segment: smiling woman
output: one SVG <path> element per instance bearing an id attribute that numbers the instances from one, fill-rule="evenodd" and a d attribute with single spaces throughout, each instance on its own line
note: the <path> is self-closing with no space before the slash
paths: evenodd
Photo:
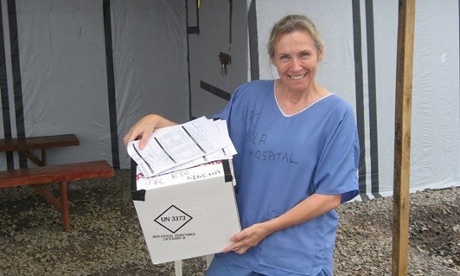
<path id="1" fill-rule="evenodd" d="M 233 159 L 236 182 L 236 198 L 243 230 L 231 237 L 232 244 L 222 249 L 222 253 L 216 254 L 206 274 L 210 276 L 243 275 L 333 275 L 333 255 L 338 218 L 335 209 L 342 203 L 350 200 L 358 194 L 357 170 L 359 155 L 358 137 L 352 106 L 317 83 L 315 79 L 318 66 L 323 57 L 323 45 L 312 22 L 305 15 L 288 15 L 274 25 L 268 47 L 271 60 L 278 71 L 280 78 L 275 80 L 259 80 L 246 83 L 236 89 L 224 110 L 212 117 L 226 120 L 231 139 L 238 153 Z M 165 118 L 157 115 L 147 115 L 134 125 L 125 137 L 126 143 L 139 137 L 146 142 L 154 129 L 172 123 Z"/>
<path id="2" fill-rule="evenodd" d="M 318 66 L 323 57 L 323 51 L 324 47 L 322 42 L 319 38 L 315 27 L 309 19 L 292 15 L 286 17 L 275 25 L 272 31 L 269 47 L 268 48 L 272 63 L 277 69 L 280 78 L 276 84 L 276 99 L 280 109 L 285 115 L 292 115 L 305 109 L 320 99 L 330 94 L 330 92 L 315 81 Z M 294 20 L 296 24 L 287 24 L 293 22 Z"/>

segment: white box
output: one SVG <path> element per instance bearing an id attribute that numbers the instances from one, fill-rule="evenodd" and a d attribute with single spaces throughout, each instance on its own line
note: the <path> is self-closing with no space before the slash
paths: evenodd
<path id="1" fill-rule="evenodd" d="M 204 165 L 151 178 L 143 178 L 141 174 L 136 175 L 136 185 L 132 187 L 133 201 L 150 255 L 152 262 L 156 264 L 212 254 L 220 252 L 227 246 L 231 244 L 230 238 L 241 230 L 234 192 L 234 184 L 230 160 L 212 162 Z"/>

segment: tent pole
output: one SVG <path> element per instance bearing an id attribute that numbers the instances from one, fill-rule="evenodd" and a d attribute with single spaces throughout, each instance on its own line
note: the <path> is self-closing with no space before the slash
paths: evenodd
<path id="1" fill-rule="evenodd" d="M 408 257 L 409 224 L 410 170 L 411 125 L 412 97 L 413 56 L 414 34 L 415 0 L 399 0 L 397 54 L 396 83 L 395 114 L 394 166 L 394 180 L 393 211 L 393 237 L 392 260 L 392 275 L 402 276 L 407 275 Z"/>

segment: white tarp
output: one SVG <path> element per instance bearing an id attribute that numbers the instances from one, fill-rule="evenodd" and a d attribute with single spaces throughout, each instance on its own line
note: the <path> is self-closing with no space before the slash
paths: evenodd
<path id="1" fill-rule="evenodd" d="M 53 164 L 102 159 L 112 161 L 119 158 L 120 167 L 128 169 L 130 162 L 122 138 L 134 122 L 147 113 L 159 113 L 177 121 L 188 121 L 188 94 L 185 10 L 184 1 L 139 1 L 117 0 L 108 1 L 108 15 L 104 13 L 104 1 L 73 0 L 51 1 L 7 1 L 15 4 L 16 11 L 20 66 L 20 82 L 22 89 L 14 89 L 18 82 L 14 83 L 11 73 L 15 61 L 10 58 L 9 42 L 16 39 L 9 35 L 14 26 L 9 26 L 10 19 L 7 2 L 3 0 L 2 4 L 5 48 L 7 58 L 9 115 L 11 122 L 12 137 L 17 137 L 16 126 L 23 126 L 27 137 L 58 134 L 75 133 L 81 142 L 79 147 L 48 150 L 48 163 Z M 24 122 L 17 120 L 15 98 L 15 93 L 22 93 Z M 108 18 L 111 28 L 111 46 L 104 29 L 104 23 Z M 4 137 L 3 120 L 8 112 L 2 110 L 0 137 Z M 0 170 L 6 169 L 5 155 L 0 153 Z M 113 74 L 114 82 L 112 91 L 108 86 L 108 75 Z M 107 56 L 111 58 L 113 72 L 108 72 L 107 65 L 109 61 Z M 110 143 L 113 137 L 118 138 L 118 145 Z M 106 56 L 106 45 L 114 52 Z M 16 154 L 14 161 L 18 168 L 18 158 Z M 111 99 L 109 93 L 115 93 Z"/>
<path id="2" fill-rule="evenodd" d="M 266 51 L 268 33 L 274 22 L 286 13 L 305 13 L 315 22 L 326 44 L 325 58 L 319 71 L 318 80 L 329 89 L 348 100 L 355 108 L 362 141 L 362 163 L 360 167 L 360 187 L 369 197 L 392 194 L 397 32 L 398 1 L 292 0 L 230 1 L 225 0 L 205 1 L 198 1 L 144 0 L 114 0 L 108 1 L 68 0 L 2 1 L 4 61 L 0 61 L 0 77 L 7 76 L 0 83 L 2 102 L 0 117 L 0 138 L 9 130 L 14 138 L 22 126 L 27 136 L 74 133 L 80 138 L 81 146 L 49 151 L 49 164 L 100 159 L 119 162 L 120 168 L 129 168 L 130 160 L 122 141 L 130 126 L 145 114 L 155 112 L 181 123 L 196 117 L 210 115 L 221 109 L 234 88 L 252 76 L 263 79 L 276 77 L 276 69 L 271 66 Z M 454 0 L 422 0 L 416 2 L 411 165 L 411 191 L 460 185 L 459 2 Z M 221 51 L 233 57 L 226 74 L 222 74 L 218 56 Z M 14 100 L 22 94 L 24 121 L 17 117 L 18 104 Z M 6 169 L 6 155 L 0 152 L 0 170 Z M 11 18 L 9 3 L 15 4 L 16 19 Z M 111 44 L 105 31 L 110 26 Z M 19 59 L 15 55 L 15 41 L 18 46 Z M 17 166 L 18 158 L 16 154 L 13 160 Z"/>

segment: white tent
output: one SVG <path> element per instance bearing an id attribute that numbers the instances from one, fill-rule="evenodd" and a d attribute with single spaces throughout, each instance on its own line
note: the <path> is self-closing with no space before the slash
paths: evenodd
<path id="1" fill-rule="evenodd" d="M 268 32 L 274 22 L 286 13 L 303 13 L 312 18 L 326 43 L 326 55 L 318 76 L 324 86 L 351 102 L 355 108 L 361 141 L 360 187 L 363 197 L 387 196 L 392 194 L 393 176 L 394 109 L 395 103 L 397 23 L 398 1 L 377 0 L 373 1 L 293 0 L 234 1 L 230 0 L 153 0 L 149 1 L 119 0 L 61 0 L 11 1 L 1 0 L 2 32 L 0 44 L 0 88 L 1 92 L 0 137 L 35 136 L 55 134 L 74 133 L 80 138 L 81 146 L 49 151 L 48 164 L 106 159 L 115 167 L 128 168 L 130 162 L 122 141 L 123 136 L 134 122 L 147 113 L 159 113 L 180 123 L 196 117 L 213 114 L 222 108 L 237 85 L 251 79 L 276 78 L 276 70 L 270 65 L 266 51 Z M 454 0 L 421 0 L 417 2 L 415 32 L 411 167 L 411 191 L 442 188 L 460 185 L 459 3 Z M 25 164 L 18 156 L 0 153 L 0 170 Z M 231 62 L 224 71 L 219 60 L 219 53 L 230 54 Z"/>

